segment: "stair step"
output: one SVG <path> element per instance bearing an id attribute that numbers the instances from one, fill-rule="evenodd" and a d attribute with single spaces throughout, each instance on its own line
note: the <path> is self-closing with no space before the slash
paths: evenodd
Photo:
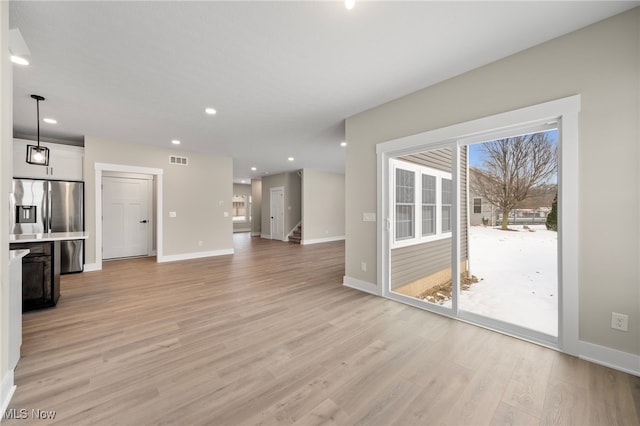
<path id="1" fill-rule="evenodd" d="M 302 235 L 302 231 L 300 226 L 298 226 L 293 232 L 291 236 L 289 236 L 289 242 L 296 244 L 300 244 L 301 243 Z"/>

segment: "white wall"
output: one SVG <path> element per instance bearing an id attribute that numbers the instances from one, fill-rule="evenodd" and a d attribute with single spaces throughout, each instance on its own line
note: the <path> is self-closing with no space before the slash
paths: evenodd
<path id="1" fill-rule="evenodd" d="M 86 263 L 90 264 L 96 262 L 95 243 L 96 228 L 95 213 L 96 202 L 94 169 L 96 163 L 103 163 L 152 168 L 163 170 L 162 179 L 163 184 L 162 199 L 162 244 L 163 256 L 174 258 L 200 257 L 204 255 L 233 251 L 231 207 L 233 180 L 231 159 L 198 153 L 192 153 L 142 145 L 103 140 L 88 135 L 85 139 L 85 229 L 90 233 L 86 245 Z M 169 164 L 169 158 L 171 154 L 189 157 L 189 166 Z M 176 212 L 176 218 L 169 218 L 169 212 Z M 224 212 L 228 212 L 228 216 L 224 218 Z"/>
<path id="2" fill-rule="evenodd" d="M 9 226 L 8 207 L 9 191 L 12 174 L 12 139 L 13 135 L 12 124 L 12 65 L 9 58 L 8 34 L 9 30 L 9 2 L 3 1 L 0 4 L 0 64 L 0 142 L 0 199 L 3 200 L 0 210 L 0 253 L 0 414 L 3 414 L 11 396 L 13 385 L 13 372 L 9 368 L 8 359 L 9 349 L 8 345 L 9 323 L 8 311 L 9 303 L 8 297 L 9 291 L 9 270 L 8 265 L 9 259 L 8 230 Z"/>
<path id="3" fill-rule="evenodd" d="M 346 277 L 376 285 L 376 223 L 362 221 L 363 212 L 376 212 L 376 143 L 383 142 L 577 94 L 581 95 L 582 102 L 579 123 L 579 212 L 580 341 L 634 355 L 640 355 L 640 229 L 638 225 L 640 214 L 640 126 L 640 7 L 628 12 L 556 39 L 349 118 L 346 122 L 347 155 L 346 162 Z M 629 333 L 610 329 L 612 311 L 629 314 Z M 370 266 L 365 273 L 359 268 L 362 260 Z"/>
<path id="4" fill-rule="evenodd" d="M 341 174 L 304 169 L 303 173 L 302 182 L 302 244 L 310 244 L 344 239 L 345 231 L 345 175 Z"/>

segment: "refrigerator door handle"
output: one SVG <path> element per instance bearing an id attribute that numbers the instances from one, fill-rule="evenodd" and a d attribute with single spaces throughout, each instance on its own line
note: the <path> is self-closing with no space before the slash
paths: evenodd
<path id="1" fill-rule="evenodd" d="M 47 188 L 46 195 L 46 200 L 47 210 L 45 226 L 45 230 L 48 234 L 49 233 L 51 232 L 52 220 L 51 216 L 52 214 L 52 205 L 51 186 L 50 182 L 47 182 L 48 190 Z"/>

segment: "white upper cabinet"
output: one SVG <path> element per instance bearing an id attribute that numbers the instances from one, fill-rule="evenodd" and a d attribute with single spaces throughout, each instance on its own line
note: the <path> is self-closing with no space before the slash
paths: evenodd
<path id="1" fill-rule="evenodd" d="M 83 167 L 84 147 L 80 147 L 53 143 L 40 142 L 40 145 L 49 148 L 49 166 L 43 166 L 30 164 L 26 162 L 26 150 L 27 145 L 36 145 L 38 142 L 19 139 L 14 139 L 13 154 L 13 176 L 16 178 L 29 178 L 82 181 L 84 180 Z"/>

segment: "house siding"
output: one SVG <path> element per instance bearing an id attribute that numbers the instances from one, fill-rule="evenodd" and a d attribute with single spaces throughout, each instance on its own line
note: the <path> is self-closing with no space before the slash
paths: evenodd
<path id="1" fill-rule="evenodd" d="M 433 241 L 392 249 L 390 258 L 391 284 L 392 290 L 436 274 L 447 279 L 451 278 L 450 272 L 441 273 L 451 268 L 451 253 L 452 247 L 451 238 L 444 238 Z M 447 148 L 435 150 L 400 157 L 397 159 L 452 173 L 452 150 Z M 461 147 L 461 162 L 463 166 L 460 171 L 460 194 L 462 199 L 460 214 L 461 219 L 460 223 L 461 239 L 461 262 L 465 262 L 468 257 L 467 243 L 468 219 L 468 207 L 465 201 L 467 196 L 467 147 Z"/>

